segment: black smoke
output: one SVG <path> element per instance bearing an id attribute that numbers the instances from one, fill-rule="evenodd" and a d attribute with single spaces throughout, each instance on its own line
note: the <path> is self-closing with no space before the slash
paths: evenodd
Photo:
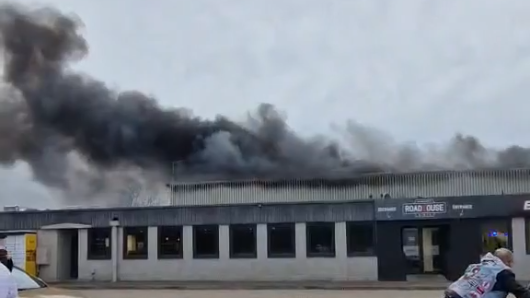
<path id="1" fill-rule="evenodd" d="M 0 99 L 0 160 L 5 166 L 22 159 L 32 167 L 36 179 L 49 186 L 67 189 L 72 178 L 70 169 L 77 162 L 84 163 L 101 178 L 104 172 L 117 168 L 124 169 L 131 167 L 162 172 L 167 178 L 172 170 L 172 166 L 176 161 L 180 178 L 215 179 L 319 177 L 337 176 L 348 177 L 358 173 L 448 169 L 526 167 L 530 165 L 529 149 L 514 146 L 501 151 L 489 150 L 474 137 L 457 135 L 447 147 L 428 150 L 392 143 L 387 136 L 352 122 L 347 125 L 341 145 L 324 137 L 302 138 L 289 128 L 282 114 L 269 104 L 262 104 L 241 124 L 222 116 L 209 120 L 193 116 L 185 109 L 170 109 L 161 107 L 155 99 L 137 91 L 122 92 L 110 89 L 103 82 L 72 70 L 69 66 L 87 55 L 89 47 L 80 30 L 82 22 L 73 15 L 66 15 L 52 8 L 37 8 L 5 3 L 0 5 L 0 24 L 1 46 L 4 51 L 4 85 Z M 104 188 L 105 180 L 85 177 L 88 190 Z"/>

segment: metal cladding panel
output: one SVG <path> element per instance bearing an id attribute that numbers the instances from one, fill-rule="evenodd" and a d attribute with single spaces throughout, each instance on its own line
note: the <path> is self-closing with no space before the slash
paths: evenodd
<path id="1" fill-rule="evenodd" d="M 36 229 L 38 229 L 43 226 L 61 223 L 76 223 L 97 226 L 108 226 L 110 220 L 113 216 L 108 211 L 96 212 L 81 210 L 70 210 L 66 211 L 62 210 L 58 211 L 57 210 L 51 211 L 33 211 L 11 212 L 0 213 L 0 230 Z"/>
<path id="2" fill-rule="evenodd" d="M 530 194 L 530 169 L 513 169 L 507 170 L 442 171 L 432 172 L 369 175 L 345 179 L 327 179 L 264 181 L 214 182 L 179 184 L 174 184 L 171 196 L 171 204 L 178 206 L 263 203 L 286 202 L 308 202 L 325 201 L 332 202 L 383 198 L 385 195 L 396 198 L 439 197 L 468 196 L 480 196 L 510 194 Z"/>
<path id="3" fill-rule="evenodd" d="M 172 193 L 171 198 L 171 205 L 180 206 L 237 204 L 298 202 L 345 201 L 355 199 L 359 197 L 356 193 L 357 189 L 348 186 L 320 185 L 306 185 L 296 182 L 287 181 L 280 185 L 268 185 L 257 182 L 249 183 L 205 184 L 198 187 L 194 185 L 190 187 L 182 186 L 177 187 Z"/>
<path id="4" fill-rule="evenodd" d="M 374 203 L 370 201 L 360 202 L 336 203 L 335 204 L 323 203 L 297 204 L 265 204 L 221 206 L 173 207 L 159 207 L 108 209 L 102 209 L 66 211 L 60 210 L 53 211 L 0 213 L 0 230 L 31 229 L 38 229 L 42 226 L 63 223 L 77 223 L 91 225 L 95 227 L 106 227 L 113 218 L 118 218 L 121 226 L 150 226 L 173 225 L 220 224 L 249 223 L 271 223 L 292 222 L 325 221 L 333 222 L 342 221 L 369 221 L 374 219 Z"/>

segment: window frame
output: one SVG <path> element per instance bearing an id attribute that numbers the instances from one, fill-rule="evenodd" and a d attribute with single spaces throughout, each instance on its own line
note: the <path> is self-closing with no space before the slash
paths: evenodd
<path id="1" fill-rule="evenodd" d="M 306 234 L 306 258 L 336 258 L 337 251 L 336 242 L 336 229 L 335 222 L 305 222 Z M 324 252 L 310 252 L 311 242 L 311 237 L 310 228 L 314 227 L 331 227 L 333 232 L 332 233 L 332 239 L 333 251 L 328 253 Z"/>
<path id="2" fill-rule="evenodd" d="M 157 229 L 157 258 L 160 259 L 183 259 L 183 247 L 184 249 L 183 240 L 183 226 L 179 225 L 181 226 L 158 226 Z M 163 236 L 164 229 L 173 229 L 177 230 L 180 234 L 180 238 L 181 240 L 179 244 L 179 249 L 180 253 L 176 254 L 164 254 L 162 251 L 162 244 L 161 240 Z"/>
<path id="3" fill-rule="evenodd" d="M 110 260 L 112 257 L 112 228 L 110 227 L 94 227 L 96 228 L 91 228 L 87 229 L 87 260 Z M 93 233 L 95 230 L 104 231 L 104 230 L 108 230 L 109 237 L 109 246 L 106 250 L 105 254 L 103 255 L 96 255 L 92 250 L 92 244 L 94 241 Z"/>
<path id="4" fill-rule="evenodd" d="M 202 225 L 196 225 L 192 226 L 193 249 L 193 259 L 219 259 L 220 244 L 219 241 L 220 240 L 219 233 L 219 225 L 204 224 Z M 216 232 L 215 235 L 217 245 L 216 246 L 216 253 L 212 254 L 198 254 L 197 251 L 197 232 L 199 228 L 214 228 Z"/>
<path id="5" fill-rule="evenodd" d="M 257 258 L 257 224 L 230 224 L 229 227 L 229 259 L 253 259 Z M 247 229 L 251 227 L 253 234 L 254 250 L 250 253 L 234 253 L 234 247 L 235 240 L 234 238 L 236 230 L 241 229 Z"/>
<path id="6" fill-rule="evenodd" d="M 268 223 L 267 226 L 267 258 L 296 258 L 296 223 Z M 287 253 L 276 253 L 272 252 L 271 240 L 271 236 L 273 228 L 286 228 L 286 227 L 290 229 L 292 234 L 291 241 L 293 248 L 293 252 Z"/>
<path id="7" fill-rule="evenodd" d="M 148 259 L 149 255 L 149 230 L 147 226 L 124 226 L 122 232 L 123 235 L 122 240 L 123 240 L 122 247 L 123 245 L 122 254 L 122 258 L 125 260 L 144 260 Z M 138 231 L 142 229 L 144 231 L 146 239 L 145 248 L 145 256 L 144 254 L 138 255 L 128 255 L 127 252 L 127 236 L 131 234 L 127 231 L 133 230 Z"/>
<path id="8" fill-rule="evenodd" d="M 357 222 L 346 222 L 346 241 L 347 257 L 353 257 L 376 256 L 376 229 L 375 222 L 361 221 Z M 371 242 L 372 252 L 353 251 L 354 247 L 350 241 L 350 230 L 355 227 L 369 227 L 371 230 Z"/>

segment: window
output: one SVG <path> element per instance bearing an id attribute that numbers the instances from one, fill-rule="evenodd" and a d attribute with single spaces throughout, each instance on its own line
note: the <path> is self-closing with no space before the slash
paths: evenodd
<path id="1" fill-rule="evenodd" d="M 239 224 L 237 225 L 230 225 L 230 258 L 257 258 L 257 246 L 256 229 L 256 225 L 252 224 Z"/>
<path id="2" fill-rule="evenodd" d="M 183 254 L 182 249 L 183 249 L 182 238 L 182 226 L 159 226 L 158 229 L 158 259 L 177 258 L 182 258 Z"/>
<path id="3" fill-rule="evenodd" d="M 482 223 L 481 231 L 482 235 L 482 254 L 495 251 L 498 248 L 504 247 L 507 248 L 511 248 L 511 240 L 509 236 L 509 220 L 493 220 Z"/>
<path id="4" fill-rule="evenodd" d="M 88 247 L 87 252 L 87 259 L 92 260 L 97 259 L 102 260 L 111 259 L 111 228 L 92 228 L 87 230 L 87 235 L 88 239 L 87 240 Z"/>
<path id="5" fill-rule="evenodd" d="M 215 225 L 199 225 L 193 227 L 193 238 L 194 258 L 219 258 L 219 227 Z"/>
<path id="6" fill-rule="evenodd" d="M 366 222 L 350 222 L 346 224 L 347 242 L 347 252 L 348 256 L 371 256 L 375 254 L 374 237 L 374 224 Z"/>
<path id="7" fill-rule="evenodd" d="M 148 259 L 148 227 L 123 227 L 123 233 L 124 237 L 123 239 L 124 259 Z"/>
<path id="8" fill-rule="evenodd" d="M 294 223 L 284 223 L 280 224 L 268 224 L 268 258 L 293 258 L 296 256 L 295 225 Z"/>
<path id="9" fill-rule="evenodd" d="M 306 226 L 307 257 L 335 257 L 335 223 L 307 223 Z"/>

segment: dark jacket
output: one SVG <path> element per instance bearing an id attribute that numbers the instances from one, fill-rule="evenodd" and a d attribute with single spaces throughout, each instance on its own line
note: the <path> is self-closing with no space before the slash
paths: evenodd
<path id="1" fill-rule="evenodd" d="M 13 263 L 12 258 L 9 257 L 8 254 L 7 250 L 3 249 L 0 249 L 0 262 L 6 266 L 9 270 L 11 272 L 12 272 L 14 264 Z"/>
<path id="2" fill-rule="evenodd" d="M 493 287 L 492 291 L 497 291 L 509 293 L 513 294 L 517 298 L 530 298 L 530 290 L 522 285 L 516 281 L 515 274 L 510 270 L 502 270 L 497 276 L 497 281 Z"/>
<path id="3" fill-rule="evenodd" d="M 12 259 L 10 258 L 6 261 L 5 265 L 9 270 L 11 273 L 13 270 L 14 264 Z"/>
<path id="4" fill-rule="evenodd" d="M 522 285 L 516 281 L 514 273 L 511 270 L 507 269 L 498 273 L 494 287 L 492 288 L 492 292 L 506 293 L 502 296 L 506 297 L 509 293 L 513 294 L 517 298 L 530 298 L 530 290 Z M 445 291 L 445 298 L 461 298 L 459 295 L 451 291 Z"/>

